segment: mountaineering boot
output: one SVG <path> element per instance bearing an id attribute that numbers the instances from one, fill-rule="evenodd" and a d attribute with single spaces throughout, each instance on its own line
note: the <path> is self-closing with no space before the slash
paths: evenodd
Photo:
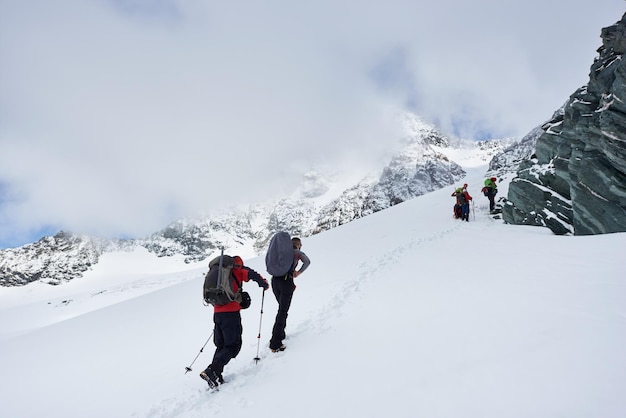
<path id="1" fill-rule="evenodd" d="M 207 382 L 210 388 L 212 389 L 218 387 L 220 383 L 220 378 L 209 366 L 207 369 L 200 373 L 200 377 Z M 223 378 L 222 381 L 223 383 Z"/>
<path id="2" fill-rule="evenodd" d="M 286 348 L 286 347 L 283 343 L 281 346 L 275 349 L 271 349 L 272 353 L 275 353 L 284 351 Z"/>

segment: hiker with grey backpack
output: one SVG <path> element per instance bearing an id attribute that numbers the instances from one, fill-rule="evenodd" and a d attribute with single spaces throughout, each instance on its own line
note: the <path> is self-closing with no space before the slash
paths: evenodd
<path id="1" fill-rule="evenodd" d="M 300 238 L 295 237 L 291 238 L 287 232 L 278 232 L 271 239 L 266 257 L 266 268 L 268 273 L 272 275 L 272 289 L 278 303 L 278 310 L 273 327 L 270 343 L 270 349 L 273 353 L 284 351 L 286 347 L 283 343 L 288 314 L 294 292 L 296 288 L 294 279 L 304 272 L 310 264 L 310 260 L 306 254 L 301 251 L 302 244 Z M 298 267 L 299 263 L 303 263 Z"/>
<path id="2" fill-rule="evenodd" d="M 223 254 L 212 260 L 209 264 L 209 271 L 206 275 L 203 290 L 205 303 L 213 305 L 214 309 L 213 319 L 214 323 L 213 338 L 216 348 L 211 364 L 205 370 L 200 373 L 200 377 L 206 381 L 210 388 L 216 388 L 225 381 L 222 374 L 226 364 L 238 355 L 242 346 L 242 336 L 243 330 L 241 320 L 240 310 L 250 307 L 250 298 L 247 292 L 242 292 L 242 283 L 251 280 L 255 281 L 265 292 L 269 287 L 268 282 L 257 272 L 243 264 L 243 260 L 238 256 L 231 257 Z"/>

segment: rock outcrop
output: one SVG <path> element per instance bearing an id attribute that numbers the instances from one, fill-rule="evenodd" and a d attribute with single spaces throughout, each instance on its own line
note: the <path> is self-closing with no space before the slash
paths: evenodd
<path id="1" fill-rule="evenodd" d="M 550 121 L 542 126 L 543 132 L 537 140 L 534 155 L 520 164 L 517 176 L 510 184 L 507 201 L 503 211 L 503 220 L 512 224 L 547 226 L 556 234 L 588 235 L 626 231 L 626 63 L 623 58 L 626 48 L 626 14 L 614 25 L 601 30 L 602 45 L 598 50 L 599 55 L 591 66 L 589 83 L 572 94 L 561 111 L 557 111 Z"/>

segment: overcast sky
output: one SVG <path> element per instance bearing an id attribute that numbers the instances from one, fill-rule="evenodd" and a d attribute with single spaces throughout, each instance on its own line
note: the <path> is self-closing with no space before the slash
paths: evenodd
<path id="1" fill-rule="evenodd" d="M 395 110 L 410 109 L 446 132 L 469 139 L 522 136 L 549 117 L 576 89 L 588 81 L 589 68 L 601 43 L 600 30 L 618 21 L 626 9 L 624 0 L 527 0 L 522 2 L 441 0 L 435 1 L 407 0 L 318 0 L 308 3 L 291 1 L 109 0 L 51 2 L 44 0 L 0 1 L 0 248 L 22 245 L 59 230 L 108 236 L 141 236 L 157 231 L 177 218 L 211 210 L 225 203 L 237 204 L 284 192 L 310 168 L 366 166 L 397 144 L 397 129 L 387 116 Z"/>

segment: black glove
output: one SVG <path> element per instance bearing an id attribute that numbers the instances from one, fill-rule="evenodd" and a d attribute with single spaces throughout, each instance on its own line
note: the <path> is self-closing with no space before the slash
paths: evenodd
<path id="1" fill-rule="evenodd" d="M 248 292 L 243 291 L 241 295 L 242 295 L 242 300 L 240 303 L 240 305 L 242 309 L 246 309 L 250 307 L 251 303 L 251 298 Z"/>

